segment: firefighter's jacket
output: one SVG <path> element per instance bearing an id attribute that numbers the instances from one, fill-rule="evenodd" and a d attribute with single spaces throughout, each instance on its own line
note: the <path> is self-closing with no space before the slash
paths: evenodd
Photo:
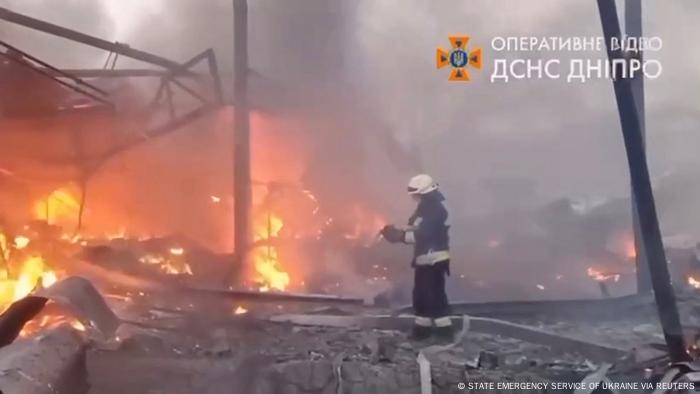
<path id="1" fill-rule="evenodd" d="M 418 266 L 433 265 L 450 259 L 449 251 L 448 218 L 448 213 L 443 203 L 445 197 L 438 191 L 436 190 L 422 196 L 420 201 L 415 211 L 409 220 L 408 226 L 405 230 L 404 242 L 408 244 L 414 244 L 414 254 L 412 262 L 412 266 Z"/>

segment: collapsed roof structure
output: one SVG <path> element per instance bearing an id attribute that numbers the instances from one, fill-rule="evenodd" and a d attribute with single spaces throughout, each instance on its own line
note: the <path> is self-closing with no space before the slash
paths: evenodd
<path id="1" fill-rule="evenodd" d="M 3 86 L 8 86 L 0 94 L 3 129 L 0 138 L 6 142 L 21 139 L 15 134 L 39 130 L 51 151 L 32 153 L 49 165 L 72 167 L 80 183 L 85 183 L 106 160 L 148 140 L 173 132 L 209 113 L 223 103 L 221 82 L 214 50 L 207 49 L 187 61 L 180 63 L 118 43 L 114 43 L 0 8 L 0 19 L 42 32 L 107 51 L 108 55 L 103 69 L 61 70 L 6 42 L 0 42 L 1 74 Z M 153 78 L 158 81 L 151 102 L 133 102 L 128 94 L 129 85 L 114 84 L 114 79 L 122 80 L 129 77 Z M 4 147 L 13 146 L 13 152 L 3 149 L 3 166 L 6 174 L 21 171 L 7 162 L 8 158 L 26 153 L 16 144 L 2 143 Z M 137 60 L 157 68 L 127 69 L 116 68 L 120 56 Z M 202 62 L 207 66 L 207 72 L 203 74 L 192 70 Z"/>

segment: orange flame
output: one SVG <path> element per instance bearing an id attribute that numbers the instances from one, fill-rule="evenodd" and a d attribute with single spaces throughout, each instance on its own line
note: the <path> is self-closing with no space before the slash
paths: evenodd
<path id="1" fill-rule="evenodd" d="M 20 337 L 27 337 L 32 335 L 43 329 L 51 328 L 66 324 L 78 331 L 84 332 L 86 329 L 85 325 L 78 320 L 62 314 L 44 314 L 28 322 L 24 327 L 20 333 Z"/>
<path id="2" fill-rule="evenodd" d="M 4 234 L 0 232 L 0 256 L 1 260 L 5 262 L 9 260 L 9 256 L 10 250 L 8 243 L 7 238 Z"/>
<path id="3" fill-rule="evenodd" d="M 252 257 L 257 276 L 254 280 L 261 284 L 260 291 L 266 291 L 272 289 L 282 291 L 286 289 L 290 282 L 290 275 L 280 268 L 277 248 L 271 245 L 264 245 L 253 250 Z M 270 213 L 266 215 L 260 215 L 256 220 L 254 237 L 255 241 L 266 240 L 277 237 L 284 225 L 282 219 Z"/>
<path id="4" fill-rule="evenodd" d="M 53 224 L 57 221 L 65 219 L 72 220 L 76 217 L 80 208 L 79 198 L 75 197 L 75 193 L 68 187 L 63 187 L 52 192 L 44 198 L 36 202 L 33 207 L 33 213 L 35 218 L 45 220 L 49 223 Z"/>
<path id="5" fill-rule="evenodd" d="M 30 240 L 28 237 L 22 236 L 16 236 L 14 239 L 14 247 L 19 250 L 19 249 L 23 249 L 28 246 L 29 242 L 30 244 Z"/>
<path id="6" fill-rule="evenodd" d="M 146 254 L 140 257 L 139 260 L 142 264 L 155 265 L 163 272 L 168 275 L 193 275 L 191 267 L 184 259 L 185 249 L 177 247 L 169 249 L 170 256 L 166 257 L 159 254 Z"/>
<path id="7" fill-rule="evenodd" d="M 57 281 L 57 274 L 49 268 L 40 256 L 31 256 L 23 261 L 16 273 L 14 269 L 10 271 L 7 267 L 0 269 L 0 309 L 4 310 L 13 302 L 18 300 L 30 294 L 34 288 L 38 285 L 45 288 L 51 286 Z"/>
<path id="8" fill-rule="evenodd" d="M 0 243 L 2 247 L 2 256 L 0 268 L 0 311 L 5 310 L 13 303 L 29 295 L 37 288 L 48 288 L 58 281 L 58 274 L 50 268 L 41 255 L 32 254 L 28 255 L 25 249 L 32 241 L 28 236 L 16 236 L 11 244 L 7 242 L 7 236 L 0 232 Z M 42 329 L 67 324 L 79 331 L 85 331 L 86 327 L 76 319 L 68 317 L 63 313 L 53 313 L 44 311 L 41 315 L 32 320 L 25 325 L 20 334 L 24 337 L 35 333 Z"/>
<path id="9" fill-rule="evenodd" d="M 588 276 L 599 282 L 604 282 L 609 280 L 613 280 L 615 282 L 619 281 L 620 277 L 620 273 L 605 273 L 601 271 L 597 270 L 592 267 L 588 267 L 587 272 Z"/>

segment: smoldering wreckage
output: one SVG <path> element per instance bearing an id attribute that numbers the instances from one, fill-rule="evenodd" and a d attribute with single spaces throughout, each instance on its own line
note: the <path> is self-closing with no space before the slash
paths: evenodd
<path id="1" fill-rule="evenodd" d="M 667 314 L 656 320 L 659 292 L 614 297 L 618 284 L 636 280 L 633 235 L 614 224 L 629 213 L 629 201 L 611 201 L 585 211 L 567 199 L 516 215 L 521 231 L 507 231 L 494 216 L 481 220 L 465 242 L 473 260 L 528 259 L 569 260 L 573 266 L 546 278 L 525 278 L 504 297 L 530 298 L 526 301 L 452 303 L 452 322 L 459 332 L 452 343 L 412 342 L 404 335 L 413 323 L 412 308 L 407 306 L 406 264 L 396 264 L 395 250 L 376 240 L 377 230 L 388 221 L 371 204 L 343 201 L 287 180 L 304 148 L 268 130 L 282 127 L 278 122 L 254 113 L 250 119 L 254 137 L 262 141 L 268 155 L 284 155 L 283 166 L 255 156 L 257 145 L 253 144 L 252 239 L 248 245 L 248 269 L 232 269 L 231 230 L 221 219 L 235 207 L 221 163 L 230 160 L 228 132 L 236 121 L 224 103 L 215 53 L 209 49 L 182 64 L 121 44 L 116 44 L 0 8 L 0 19 L 109 52 L 104 69 L 63 71 L 10 44 L 0 41 L 0 78 L 5 89 L 0 93 L 1 125 L 0 298 L 0 389 L 4 393 L 232 393 L 444 393 L 470 391 L 528 392 L 622 390 L 630 387 L 659 392 L 688 390 L 700 379 L 697 348 L 700 337 L 700 281 L 691 244 L 668 249 L 682 334 L 668 331 Z M 148 189 L 148 200 L 134 190 L 169 177 L 163 166 L 193 167 L 192 175 L 183 170 L 175 178 L 188 183 L 204 171 L 214 175 L 196 186 L 203 198 L 187 202 L 196 214 L 181 223 L 164 213 L 174 193 Z M 537 299 L 523 289 L 539 292 L 583 278 L 600 289 L 599 297 L 557 301 Z M 455 267 L 451 281 L 460 283 L 451 292 L 472 301 L 490 290 L 504 292 Z M 135 101 L 129 78 L 155 79 L 151 102 Z M 159 67 L 146 69 L 122 69 L 115 67 L 120 56 Z M 201 144 L 211 162 L 179 148 Z M 680 337 L 685 357 L 679 360 L 673 350 Z M 210 231 L 188 231 L 205 221 Z M 235 96 L 240 108 L 246 94 L 237 89 Z M 575 265 L 575 261 L 598 261 L 598 265 Z M 195 142 L 188 135 L 204 128 Z M 193 67 L 203 63 L 206 73 Z"/>

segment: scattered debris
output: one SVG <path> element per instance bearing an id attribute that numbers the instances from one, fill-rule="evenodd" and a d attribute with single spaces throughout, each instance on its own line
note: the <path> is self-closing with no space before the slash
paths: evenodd
<path id="1" fill-rule="evenodd" d="M 74 276 L 68 277 L 56 283 L 50 287 L 36 292 L 37 296 L 44 297 L 61 305 L 74 314 L 85 326 L 95 330 L 101 335 L 102 339 L 108 339 L 113 336 L 120 324 L 119 318 L 112 311 L 96 288 L 87 280 L 83 278 Z"/>
<path id="2" fill-rule="evenodd" d="M 616 360 L 627 356 L 631 351 L 549 332 L 536 328 L 495 319 L 475 317 L 469 317 L 469 330 L 508 337 L 545 345 L 564 352 L 575 352 L 595 360 Z M 300 325 L 313 325 L 333 327 L 354 327 L 379 329 L 406 330 L 413 324 L 413 317 L 373 316 L 339 316 L 317 315 L 280 315 L 269 318 L 274 322 L 287 322 Z M 460 327 L 463 325 L 463 319 L 453 319 L 453 324 Z"/>
<path id="3" fill-rule="evenodd" d="M 477 368 L 486 369 L 495 369 L 499 367 L 499 356 L 495 353 L 487 351 L 480 351 L 477 362 Z"/>
<path id="4" fill-rule="evenodd" d="M 0 315 L 0 348 L 10 344 L 18 337 L 25 324 L 39 314 L 46 304 L 49 299 L 42 297 L 28 296 L 11 304 L 9 308 Z"/>
<path id="5" fill-rule="evenodd" d="M 377 339 L 377 353 L 376 357 L 378 362 L 392 362 L 396 354 L 398 347 L 398 342 L 397 338 L 390 336 L 382 336 Z"/>
<path id="6" fill-rule="evenodd" d="M 220 296 L 241 301 L 252 301 L 275 302 L 311 303 L 338 304 L 352 304 L 361 305 L 365 303 L 365 299 L 318 294 L 303 294 L 287 292 L 273 292 L 269 291 L 265 292 L 240 290 L 225 290 L 188 287 L 184 287 L 179 290 L 195 294 Z"/>
<path id="7" fill-rule="evenodd" d="M 70 393 L 82 392 L 85 388 L 81 388 L 81 383 L 85 385 L 84 355 L 86 347 L 85 342 L 80 335 L 69 327 L 64 326 L 44 332 L 40 336 L 18 340 L 0 350 L 0 387 L 4 393 L 43 394 L 52 393 Z"/>

